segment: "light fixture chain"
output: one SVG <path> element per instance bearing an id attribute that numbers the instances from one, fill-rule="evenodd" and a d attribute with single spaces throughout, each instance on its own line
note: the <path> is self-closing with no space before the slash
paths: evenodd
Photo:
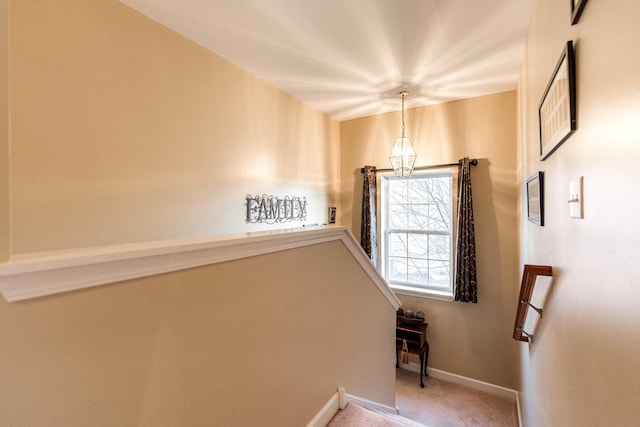
<path id="1" fill-rule="evenodd" d="M 405 129 L 404 110 L 404 104 L 406 93 L 407 92 L 403 92 L 401 93 L 402 99 L 402 122 L 402 138 L 406 137 L 405 136 Z"/>

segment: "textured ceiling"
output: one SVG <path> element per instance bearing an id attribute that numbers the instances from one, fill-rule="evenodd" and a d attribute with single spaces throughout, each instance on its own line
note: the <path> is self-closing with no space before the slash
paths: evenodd
<path id="1" fill-rule="evenodd" d="M 455 100 L 515 89 L 523 52 L 531 0 L 120 0 L 125 4 L 194 41 L 262 79 L 339 120 L 346 120 L 400 109 L 399 91 L 406 88 L 410 93 L 406 100 L 406 108 Z"/>

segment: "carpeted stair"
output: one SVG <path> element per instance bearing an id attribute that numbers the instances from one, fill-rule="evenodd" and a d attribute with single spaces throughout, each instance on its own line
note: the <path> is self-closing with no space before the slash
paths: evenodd
<path id="1" fill-rule="evenodd" d="M 327 427 L 417 427 L 426 427 L 426 426 L 398 415 L 383 413 L 352 404 L 348 404 L 344 409 L 338 411 Z"/>

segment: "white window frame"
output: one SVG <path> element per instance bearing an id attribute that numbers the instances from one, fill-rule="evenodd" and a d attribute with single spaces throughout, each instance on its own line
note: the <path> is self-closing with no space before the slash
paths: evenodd
<path id="1" fill-rule="evenodd" d="M 455 202 L 456 186 L 455 173 L 448 171 L 444 172 L 441 171 L 437 172 L 414 172 L 411 177 L 406 179 L 411 179 L 429 177 L 447 177 L 450 179 L 451 189 L 450 229 L 448 234 L 450 245 L 450 269 L 449 288 L 446 290 L 438 290 L 413 286 L 409 284 L 390 281 L 387 277 L 388 259 L 387 261 L 388 245 L 388 225 L 389 216 L 387 202 L 387 183 L 391 180 L 401 179 L 392 174 L 387 174 L 381 175 L 379 187 L 380 203 L 380 216 L 379 229 L 380 243 L 379 260 L 380 272 L 394 292 L 397 294 L 448 301 L 454 301 L 454 289 L 453 285 L 455 273 L 455 225 L 454 220 L 456 207 Z M 432 234 L 442 234 L 442 232 L 436 232 L 422 231 L 419 233 Z"/>

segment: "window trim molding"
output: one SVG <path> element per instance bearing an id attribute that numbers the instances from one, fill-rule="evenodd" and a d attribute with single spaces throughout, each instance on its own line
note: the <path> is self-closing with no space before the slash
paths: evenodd
<path id="1" fill-rule="evenodd" d="M 433 299 L 443 301 L 450 302 L 454 302 L 454 297 L 453 293 L 436 291 L 430 290 L 425 290 L 421 291 L 416 288 L 410 288 L 397 285 L 389 284 L 390 287 L 396 295 L 404 295 L 413 297 Z"/>
<path id="2" fill-rule="evenodd" d="M 389 287 L 393 290 L 395 294 L 450 302 L 454 302 L 454 283 L 456 239 L 455 232 L 456 198 L 456 171 L 421 172 L 414 173 L 409 179 L 420 177 L 448 177 L 451 181 L 451 227 L 450 232 L 445 234 L 450 236 L 450 263 L 451 269 L 450 286 L 448 291 L 441 291 L 433 289 L 423 289 L 416 287 L 394 283 L 387 281 Z M 380 219 L 378 222 L 379 249 L 378 258 L 378 266 L 381 275 L 386 279 L 386 269 L 387 267 L 385 257 L 387 251 L 384 226 L 387 219 L 386 206 L 386 192 L 384 188 L 389 180 L 400 180 L 392 173 L 381 174 L 378 184 L 378 202 Z"/>

